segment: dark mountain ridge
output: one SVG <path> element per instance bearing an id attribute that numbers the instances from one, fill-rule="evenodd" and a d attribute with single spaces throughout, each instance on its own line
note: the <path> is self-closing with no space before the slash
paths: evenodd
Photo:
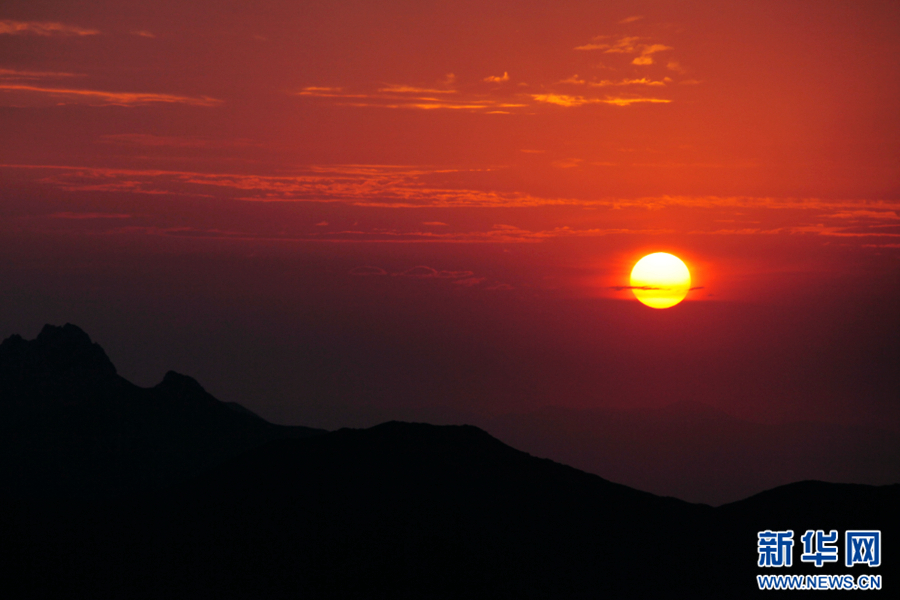
<path id="1" fill-rule="evenodd" d="M 757 590 L 756 574 L 881 574 L 889 586 L 899 571 L 892 561 L 873 569 L 830 564 L 818 569 L 799 560 L 799 537 L 805 529 L 879 529 L 887 545 L 900 538 L 896 508 L 900 503 L 900 485 L 874 486 L 799 482 L 717 508 L 656 496 L 511 448 L 476 427 L 390 422 L 367 429 L 343 429 L 328 433 L 280 428 L 216 400 L 191 378 L 171 373 L 156 388 L 140 389 L 117 376 L 102 351 L 74 326 L 46 330 L 40 341 L 8 340 L 0 348 L 0 408 L 3 412 L 3 481 L 15 483 L 0 498 L 0 558 L 8 569 L 0 587 L 7 597 L 143 598 L 741 598 L 774 594 Z M 795 566 L 785 572 L 758 569 L 757 532 L 767 529 L 795 530 Z"/>
<path id="2" fill-rule="evenodd" d="M 156 387 L 143 389 L 121 378 L 101 347 L 79 328 L 69 323 L 62 327 L 46 325 L 34 341 L 13 336 L 0 343 L 0 478 L 4 483 L 1 495 L 85 497 L 158 489 L 193 476 L 247 450 L 275 439 L 323 433 L 312 428 L 279 426 L 264 421 L 242 407 L 238 408 L 215 399 L 190 377 L 170 371 Z"/>
<path id="3" fill-rule="evenodd" d="M 476 423 L 509 445 L 660 495 L 671 495 L 691 501 L 719 505 L 747 497 L 759 491 L 805 479 L 884 485 L 900 481 L 900 447 L 895 433 L 870 427 L 810 422 L 766 424 L 739 419 L 699 403 L 682 402 L 657 409 L 579 409 L 548 407 L 528 413 L 508 414 Z"/>

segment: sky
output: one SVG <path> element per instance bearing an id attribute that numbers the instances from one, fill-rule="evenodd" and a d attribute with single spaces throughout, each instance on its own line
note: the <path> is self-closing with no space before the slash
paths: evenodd
<path id="1" fill-rule="evenodd" d="M 860 424 L 900 431 L 900 11 L 894 1 L 856 0 L 553 2 L 265 1 L 4 0 L 0 15 L 0 334 L 34 337 L 44 323 L 76 323 L 102 344 L 122 375 L 142 386 L 155 385 L 169 368 L 194 376 L 219 399 L 241 403 L 275 422 L 334 428 L 397 418 L 450 421 L 541 409 L 656 408 L 679 402 L 699 402 L 738 417 L 771 424 L 799 420 Z M 687 263 L 695 289 L 673 309 L 653 310 L 638 303 L 628 288 L 631 266 L 646 253 L 673 252 Z"/>

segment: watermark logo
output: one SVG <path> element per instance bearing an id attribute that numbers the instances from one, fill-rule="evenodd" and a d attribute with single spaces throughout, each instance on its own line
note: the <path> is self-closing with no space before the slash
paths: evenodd
<path id="1" fill-rule="evenodd" d="M 767 530 L 758 533 L 758 549 L 759 557 L 758 566 L 763 567 L 792 567 L 793 530 L 781 531 L 775 531 Z"/>
<path id="2" fill-rule="evenodd" d="M 802 547 L 801 562 L 812 563 L 819 569 L 826 563 L 838 563 L 840 551 L 844 551 L 844 563 L 847 568 L 862 565 L 875 568 L 881 566 L 881 530 L 845 530 L 843 547 L 839 542 L 839 532 L 835 530 L 826 531 L 809 529 L 801 537 Z M 881 574 L 828 574 L 810 575 L 788 574 L 757 575 L 757 583 L 760 590 L 881 590 L 883 583 Z M 777 531 L 767 530 L 758 532 L 758 567 L 791 567 L 794 542 L 794 530 Z"/>
<path id="3" fill-rule="evenodd" d="M 807 530 L 801 539 L 803 544 L 803 553 L 799 559 L 803 562 L 809 562 L 814 563 L 816 567 L 822 567 L 825 562 L 838 562 L 838 549 L 837 545 L 838 537 L 838 530 L 832 530 L 826 535 L 823 530 Z"/>
<path id="4" fill-rule="evenodd" d="M 858 564 L 862 564 L 872 567 L 878 567 L 881 563 L 881 532 L 878 530 L 849 530 L 845 532 L 845 566 L 850 567 Z"/>

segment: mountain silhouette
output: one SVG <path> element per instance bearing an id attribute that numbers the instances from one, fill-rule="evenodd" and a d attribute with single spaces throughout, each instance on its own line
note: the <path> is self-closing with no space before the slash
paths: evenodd
<path id="1" fill-rule="evenodd" d="M 195 379 L 169 371 L 158 385 L 147 390 L 122 379 L 101 347 L 77 326 L 67 324 L 62 327 L 46 325 L 35 340 L 27 341 L 15 334 L 0 344 L 0 478 L 4 483 L 1 495 L 87 497 L 161 488 L 204 471 L 225 459 L 275 439 L 322 433 L 312 428 L 279 426 L 264 421 L 245 408 L 221 402 L 207 393 Z"/>
<path id="2" fill-rule="evenodd" d="M 870 427 L 809 422 L 766 424 L 739 419 L 697 402 L 682 402 L 656 409 L 579 409 L 549 406 L 532 412 L 497 416 L 474 423 L 510 445 L 650 492 L 716 505 L 733 502 L 763 490 L 805 479 L 882 485 L 900 481 L 900 446 L 895 433 Z"/>
<path id="3" fill-rule="evenodd" d="M 192 378 L 170 373 L 159 386 L 143 391 L 117 376 L 102 351 L 76 328 L 53 328 L 33 342 L 10 338 L 0 348 L 4 411 L 19 416 L 22 435 L 4 419 L 4 478 L 15 482 L 20 493 L 0 495 L 0 557 L 9 575 L 0 580 L 0 594 L 8 597 L 125 598 L 737 598 L 778 595 L 757 590 L 757 532 L 767 529 L 794 529 L 796 549 L 804 529 L 880 529 L 887 547 L 900 537 L 896 507 L 900 505 L 900 485 L 876 486 L 799 482 L 716 508 L 647 493 L 514 449 L 476 427 L 390 422 L 370 428 L 321 432 L 280 428 L 212 398 Z M 882 574 L 888 586 L 900 573 L 887 552 L 879 568 L 800 564 L 798 550 L 790 574 Z M 51 481 L 42 483 L 26 476 L 29 465 Z"/>

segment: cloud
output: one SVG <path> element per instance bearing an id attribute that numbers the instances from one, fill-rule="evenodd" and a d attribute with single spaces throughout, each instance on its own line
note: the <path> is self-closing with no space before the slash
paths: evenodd
<path id="1" fill-rule="evenodd" d="M 329 222 L 325 221 L 321 221 L 317 223 L 314 225 L 317 227 L 324 227 L 329 225 Z"/>
<path id="2" fill-rule="evenodd" d="M 645 45 L 641 47 L 640 54 L 639 56 L 633 59 L 632 64 L 637 65 L 649 65 L 654 63 L 652 56 L 652 54 L 663 51 L 671 50 L 671 47 L 660 44 L 655 44 L 651 45 Z"/>
<path id="3" fill-rule="evenodd" d="M 568 159 L 559 159 L 551 161 L 551 166 L 558 168 L 574 168 L 580 166 L 584 162 L 583 159 L 577 158 L 572 158 Z"/>
<path id="4" fill-rule="evenodd" d="M 587 82 L 583 79 L 579 78 L 579 77 L 576 73 L 570 77 L 566 79 L 560 81 L 557 83 L 565 84 L 582 85 Z"/>
<path id="5" fill-rule="evenodd" d="M 199 148 L 248 147 L 256 147 L 262 144 L 249 140 L 236 139 L 218 140 L 209 138 L 186 136 L 159 136 L 151 134 L 109 134 L 98 137 L 100 141 L 104 143 L 149 147 Z"/>
<path id="6" fill-rule="evenodd" d="M 139 30 L 129 32 L 133 35 L 146 38 L 156 38 L 156 35 L 151 32 L 144 30 Z"/>
<path id="7" fill-rule="evenodd" d="M 549 93 L 547 94 L 533 94 L 531 97 L 538 102 L 553 104 L 566 107 L 581 106 L 585 104 L 594 103 L 597 101 L 592 99 L 587 99 L 581 96 L 575 96 L 564 94 Z"/>
<path id="8" fill-rule="evenodd" d="M 431 221 L 429 222 L 424 222 L 421 224 L 428 226 L 449 226 L 447 223 L 435 221 Z"/>
<path id="9" fill-rule="evenodd" d="M 428 266 L 417 266 L 401 272 L 393 273 L 393 276 L 421 278 L 437 278 L 456 279 L 469 278 L 473 276 L 473 271 L 455 271 L 437 270 Z"/>
<path id="10" fill-rule="evenodd" d="M 347 101 L 340 103 L 344 106 L 424 110 L 460 110 L 473 112 L 494 113 L 507 113 L 508 109 L 523 108 L 529 106 L 520 102 L 513 102 L 501 100 L 481 94 L 464 98 L 448 98 L 447 95 L 458 94 L 458 90 L 425 88 L 408 85 L 392 85 L 378 88 L 377 93 L 349 93 L 340 88 L 316 86 L 308 86 L 293 94 L 299 96 L 342 99 Z M 445 95 L 441 99 L 435 95 Z"/>
<path id="11" fill-rule="evenodd" d="M 66 72 L 27 71 L 23 71 L 11 69 L 4 69 L 0 68 L 0 81 L 7 80 L 28 80 L 60 78 L 77 77 L 82 75 L 74 73 Z"/>
<path id="12" fill-rule="evenodd" d="M 631 79 L 625 79 L 617 81 L 607 80 L 603 80 L 599 82 L 592 82 L 587 85 L 594 87 L 625 86 L 639 85 L 644 86 L 665 86 L 667 81 L 659 81 L 651 80 L 645 77 L 641 78 Z"/>
<path id="13" fill-rule="evenodd" d="M 0 90 L 11 92 L 19 92 L 29 96 L 48 96 L 65 103 L 82 103 L 92 105 L 134 106 L 155 103 L 180 104 L 209 107 L 222 104 L 221 100 L 204 96 L 194 97 L 160 93 L 113 92 L 94 90 L 62 88 L 52 88 L 21 84 L 16 84 L 0 82 Z"/>
<path id="14" fill-rule="evenodd" d="M 643 16 L 638 15 L 636 16 L 630 16 L 618 21 L 618 24 L 627 24 L 638 21 L 644 18 Z"/>
<path id="15" fill-rule="evenodd" d="M 641 45 L 637 42 L 642 38 L 634 36 L 628 36 L 621 38 L 613 44 L 606 45 L 605 49 L 605 53 L 633 53 L 638 52 Z"/>
<path id="16" fill-rule="evenodd" d="M 667 288 L 652 286 L 610 286 L 609 288 L 617 291 L 632 290 L 643 290 L 647 291 L 654 290 L 665 290 L 671 288 Z"/>
<path id="17" fill-rule="evenodd" d="M 508 284 L 504 283 L 499 283 L 491 285 L 485 288 L 486 290 L 495 291 L 503 291 L 516 289 L 514 287 Z"/>
<path id="18" fill-rule="evenodd" d="M 473 287 L 487 280 L 485 277 L 469 277 L 467 278 L 454 280 L 452 283 L 458 285 L 466 287 Z"/>
<path id="19" fill-rule="evenodd" d="M 842 211 L 828 215 L 826 216 L 833 218 L 853 220 L 873 219 L 878 220 L 896 220 L 900 219 L 896 211 L 883 211 L 861 210 L 854 210 L 852 211 Z"/>
<path id="20" fill-rule="evenodd" d="M 311 165 L 288 175 L 264 175 L 144 169 L 121 169 L 58 165 L 0 164 L 0 172 L 9 169 L 17 172 L 16 178 L 29 179 L 67 191 L 119 191 L 155 195 L 176 195 L 249 201 L 339 203 L 354 206 L 389 208 L 535 207 L 574 206 L 640 211 L 685 208 L 718 211 L 708 222 L 717 226 L 723 210 L 736 213 L 755 214 L 749 211 L 779 211 L 795 225 L 831 219 L 830 215 L 860 211 L 885 217 L 871 220 L 872 225 L 896 222 L 889 215 L 900 214 L 900 201 L 874 200 L 848 200 L 836 201 L 813 198 L 789 198 L 738 196 L 666 196 L 585 198 L 541 196 L 518 192 L 489 191 L 465 187 L 470 175 L 483 171 L 440 167 L 401 165 Z M 443 240 L 481 239 L 495 241 L 507 235 L 511 241 L 540 237 L 571 235 L 599 235 L 635 232 L 627 229 L 611 228 L 575 231 L 564 227 L 542 232 L 525 231 L 513 225 L 498 225 L 490 231 L 472 232 L 453 232 L 429 230 L 401 233 L 379 232 L 384 239 L 406 236 L 436 241 Z M 750 220 L 746 233 L 763 232 Z M 437 177 L 447 182 L 440 187 L 432 183 Z M 836 232 L 845 227 L 833 227 Z"/>
<path id="21" fill-rule="evenodd" d="M 669 99 L 653 98 L 626 98 L 622 97 L 610 98 L 608 97 L 602 102 L 618 106 L 629 106 L 633 104 L 644 103 L 657 103 L 664 104 L 673 102 Z"/>
<path id="22" fill-rule="evenodd" d="M 509 81 L 510 79 L 508 73 L 504 72 L 502 76 L 489 76 L 484 78 L 483 81 L 488 82 L 500 83 Z"/>
<path id="23" fill-rule="evenodd" d="M 444 89 L 424 88 L 407 85 L 397 84 L 399 85 L 390 84 L 385 87 L 380 88 L 376 91 L 380 92 L 394 94 L 450 94 L 457 93 L 457 91 L 452 89 Z"/>
<path id="24" fill-rule="evenodd" d="M 604 49 L 608 48 L 611 46 L 608 44 L 593 43 L 589 43 L 573 48 L 576 50 L 580 50 L 584 51 Z"/>
<path id="25" fill-rule="evenodd" d="M 78 220 L 103 219 L 126 219 L 134 217 L 130 214 L 112 213 L 103 213 L 91 212 L 87 213 L 67 212 L 57 212 L 49 215 L 49 218 L 59 219 Z"/>
<path id="26" fill-rule="evenodd" d="M 588 104 L 596 104 L 600 103 L 621 106 L 627 106 L 637 103 L 671 103 L 670 99 L 650 98 L 629 98 L 621 97 L 591 98 L 562 94 L 548 93 L 550 94 L 536 94 L 532 95 L 533 99 L 539 102 L 547 103 L 565 107 L 576 107 Z"/>
<path id="27" fill-rule="evenodd" d="M 689 291 L 704 289 L 704 286 L 697 286 L 689 288 Z"/>
<path id="28" fill-rule="evenodd" d="M 387 271 L 378 267 L 372 266 L 359 266 L 350 270 L 348 274 L 355 276 L 378 276 L 387 275 Z"/>
<path id="29" fill-rule="evenodd" d="M 0 34 L 17 35 L 29 34 L 43 36 L 83 36 L 96 35 L 100 33 L 99 30 L 83 28 L 78 26 L 65 24 L 57 22 L 18 21 L 11 20 L 0 20 Z"/>
<path id="30" fill-rule="evenodd" d="M 639 65 L 649 65 L 654 63 L 652 55 L 656 53 L 674 49 L 672 47 L 657 43 L 649 44 L 642 42 L 642 38 L 635 36 L 628 36 L 622 37 L 612 43 L 605 42 L 608 36 L 598 36 L 590 43 L 575 47 L 575 50 L 589 51 L 596 50 L 601 50 L 607 54 L 639 54 L 632 60 L 632 64 Z"/>

